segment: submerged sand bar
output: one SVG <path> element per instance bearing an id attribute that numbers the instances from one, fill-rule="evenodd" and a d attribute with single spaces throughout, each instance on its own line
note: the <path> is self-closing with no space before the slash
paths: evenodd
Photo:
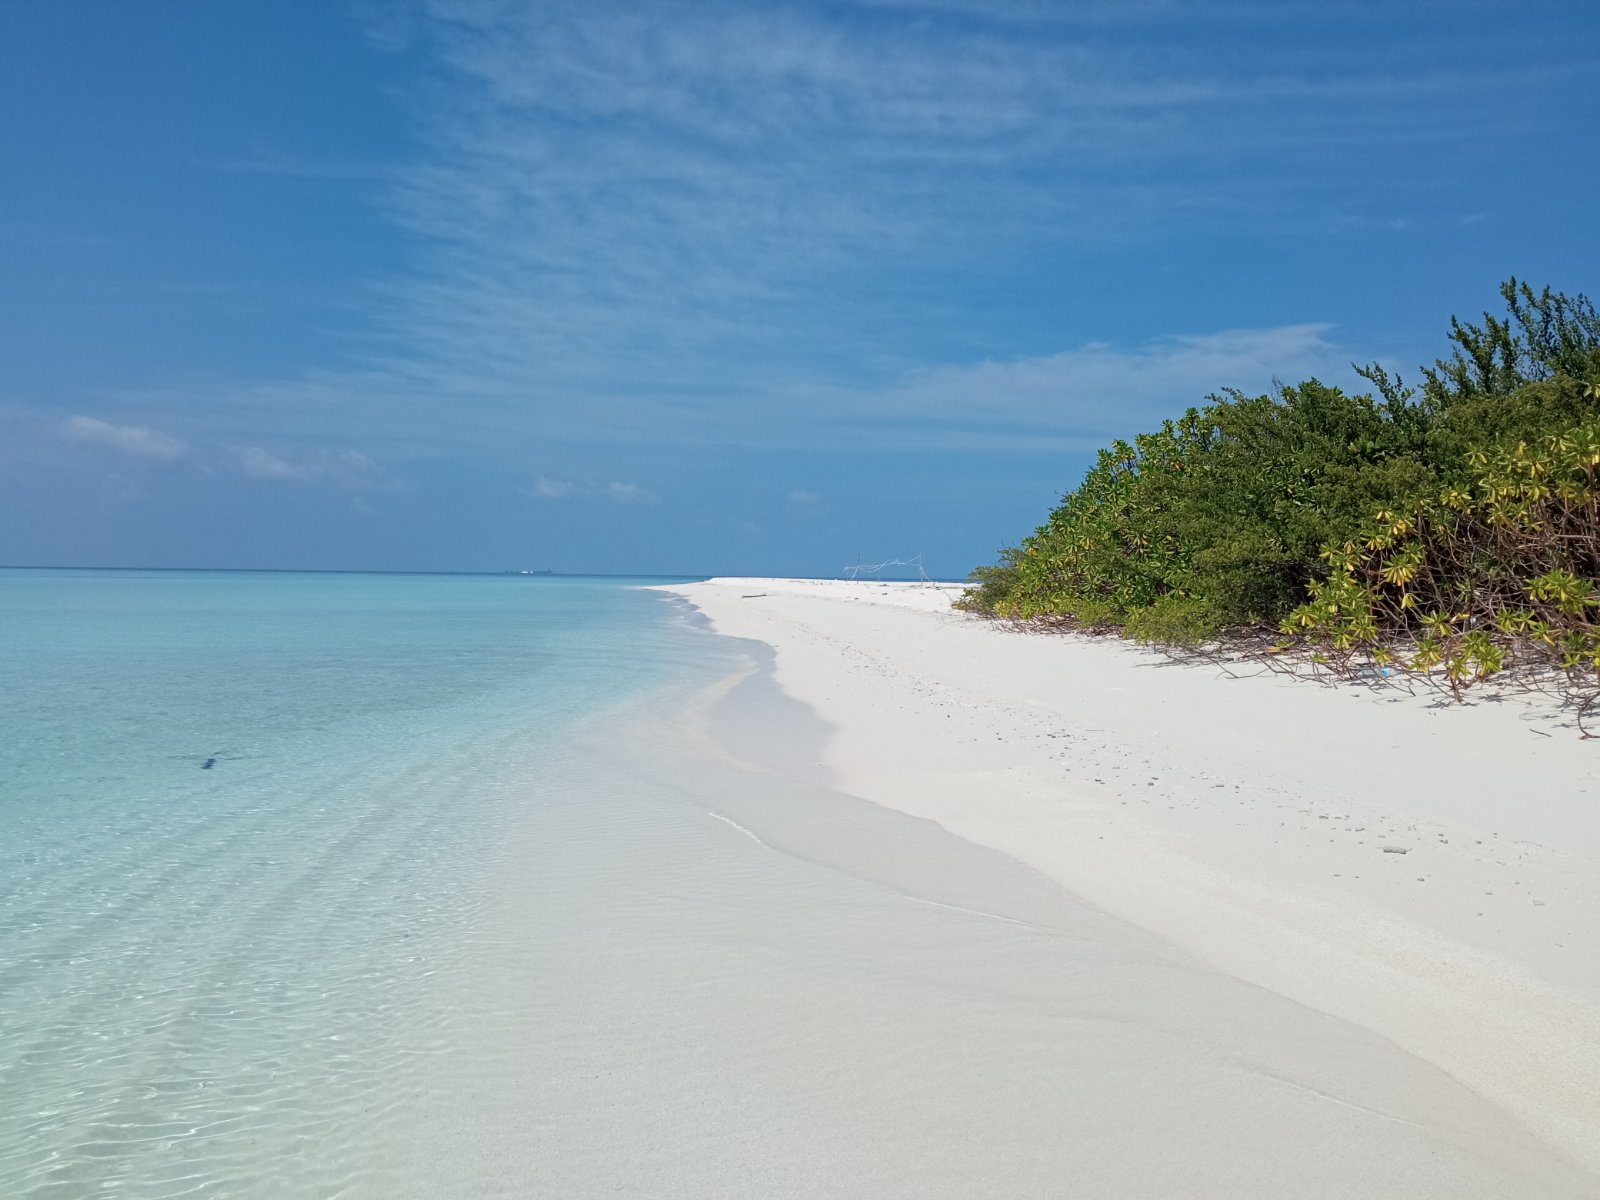
<path id="1" fill-rule="evenodd" d="M 1213 1036 L 1220 1062 L 1256 1041 L 1277 1065 L 1205 1081 L 1224 1108 L 1245 1079 L 1275 1078 L 1284 1099 L 1320 1097 L 1292 1128 L 1339 1156 L 1338 1112 L 1374 1112 L 1385 1129 L 1449 1130 L 1538 1192 L 1517 1129 L 1579 1172 L 1551 1193 L 1586 1194 L 1600 1171 L 1600 752 L 1559 715 L 1511 700 L 1451 708 L 1392 689 L 1334 688 L 1177 665 L 1117 642 L 1020 634 L 951 611 L 951 586 L 721 578 L 667 589 L 693 602 L 717 632 L 770 645 L 774 680 L 827 726 L 823 740 L 784 751 L 780 722 L 750 716 L 754 698 L 711 717 L 723 740 L 776 772 L 933 823 L 946 834 L 1031 868 L 1068 898 L 1110 918 L 1084 968 L 1104 973 L 1107 928 L 1137 927 L 1123 963 L 1162 945 L 1214 975 L 1179 998 L 1185 1026 L 1151 1053 L 1170 1056 L 1175 1078 L 1193 1072 L 1196 1040 Z M 1158 1028 L 1146 989 L 1169 982 L 1109 972 L 1098 994 L 1105 1027 Z M 937 902 L 1004 915 L 1004 897 L 985 897 L 985 875 L 962 881 L 958 861 L 927 875 L 950 893 Z M 1159 1114 L 1141 1131 L 1135 1104 L 1122 1133 L 1129 1156 L 1146 1160 L 1183 1125 Z M 1127 1064 L 1090 1056 L 1078 1062 L 1084 1089 L 1114 1098 Z M 854 839 L 861 877 L 918 869 L 886 846 Z M 1328 1195 L 1384 1194 L 1347 1162 L 1329 1164 Z M 1500 1194 L 1497 1184 L 1468 1174 L 1418 1195 Z M 1344 1033 L 1325 1044 L 1295 1025 L 1294 1011 L 1333 1019 Z M 1400 1151 L 1372 1144 L 1379 1158 L 1395 1153 L 1393 1185 L 1412 1180 Z M 1133 1167 L 1125 1189 L 1104 1194 L 1143 1194 Z M 1022 1039 L 1054 1036 L 1044 1027 L 1017 1031 Z M 1219 979 L 1252 986 L 1235 995 Z"/>

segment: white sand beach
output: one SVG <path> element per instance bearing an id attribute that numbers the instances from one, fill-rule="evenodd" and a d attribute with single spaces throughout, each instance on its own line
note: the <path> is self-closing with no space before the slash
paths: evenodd
<path id="1" fill-rule="evenodd" d="M 682 676 L 583 723 L 556 750 L 515 734 L 494 749 L 499 782 L 522 795 L 475 908 L 429 970 L 434 993 L 408 1062 L 387 1073 L 370 1158 L 349 1167 L 350 1196 L 533 1195 L 812 1200 L 1173 1200 L 1580 1199 L 1599 1195 L 1595 856 L 1592 749 L 1559 723 L 1495 704 L 1450 711 L 1378 693 L 1217 676 L 1109 642 L 1017 634 L 950 611 L 950 587 L 719 579 L 680 587 Z"/>
<path id="2" fill-rule="evenodd" d="M 1501 1195 L 1494 1171 L 1567 1195 L 1600 1193 L 1600 753 L 1561 716 L 1510 700 L 1449 707 L 1390 688 L 1328 687 L 1173 663 L 1115 641 L 1018 633 L 950 610 L 953 586 L 720 578 L 668 589 L 692 602 L 717 632 L 765 644 L 782 697 L 764 696 L 754 675 L 704 718 L 713 734 L 749 767 L 934 823 L 948 858 L 920 860 L 917 842 L 883 843 L 925 825 L 872 825 L 795 856 L 838 864 L 849 845 L 855 873 L 944 905 L 1041 926 L 1038 889 L 998 866 L 1010 859 L 1058 890 L 1046 907 L 1099 921 L 1082 968 L 1094 974 L 1107 1055 L 1064 1053 L 1048 1023 L 1017 1033 L 1017 1062 L 1065 1055 L 1085 1095 L 1124 1105 L 1117 1072 L 1142 1071 L 1150 1107 L 1119 1109 L 1119 1150 L 1130 1174 L 1061 1195 L 1221 1195 L 1219 1176 L 1175 1192 L 1160 1163 L 1167 1154 L 1229 1154 L 1250 1139 L 1240 1120 L 1273 1124 L 1280 1184 L 1234 1195 Z M 1432 1145 L 1445 1129 L 1477 1164 L 1454 1175 L 1413 1175 L 1412 1148 L 1373 1141 L 1367 1163 L 1339 1121 L 1358 1113 Z M 821 837 L 799 810 L 752 803 L 719 814 L 765 844 Z M 1131 966 L 1156 947 L 1194 965 L 1205 984 L 1159 998 L 1147 989 L 1176 986 Z M 1274 1065 L 1196 1079 L 1195 1047 L 1214 1035 L 1212 1067 L 1257 1050 Z M 1182 1121 L 1161 1108 L 1162 1060 L 1176 1089 L 1203 1102 Z M 1322 1161 L 1326 1190 L 1296 1191 L 1291 1176 L 1309 1158 Z M 1319 1019 L 1351 1042 L 1323 1043 L 1307 1033 Z M 968 859 L 959 843 L 1003 857 Z M 1106 969 L 1107 954 L 1134 973 Z"/>

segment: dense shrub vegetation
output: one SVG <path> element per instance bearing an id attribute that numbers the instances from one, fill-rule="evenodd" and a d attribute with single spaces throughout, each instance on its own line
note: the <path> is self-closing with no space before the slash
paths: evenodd
<path id="1" fill-rule="evenodd" d="M 1502 286 L 1505 315 L 1485 314 L 1482 325 L 1451 319 L 1450 356 L 1425 369 L 1416 391 L 1374 366 L 1361 371 L 1374 391 L 1355 396 L 1313 380 L 1257 397 L 1227 390 L 1153 432 L 1112 444 L 1037 531 L 975 574 L 960 606 L 996 617 L 1126 635 L 1163 646 L 1244 645 L 1273 630 L 1275 654 L 1338 673 L 1400 668 L 1456 690 L 1494 674 L 1561 679 L 1580 699 L 1600 689 L 1600 317 L 1587 299 L 1534 290 L 1514 280 Z"/>

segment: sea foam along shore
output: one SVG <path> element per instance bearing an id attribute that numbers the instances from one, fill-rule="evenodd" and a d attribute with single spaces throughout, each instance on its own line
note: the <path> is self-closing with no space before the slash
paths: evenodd
<path id="1" fill-rule="evenodd" d="M 1460 1079 L 1576 1164 L 1600 1172 L 1600 755 L 1558 714 L 1509 699 L 1452 707 L 1392 689 L 1326 688 L 1275 677 L 1230 678 L 1206 667 L 1180 666 L 1113 640 L 1026 635 L 951 611 L 954 586 L 768 579 L 719 579 L 667 588 L 693 602 L 719 632 L 772 645 L 777 682 L 833 727 L 824 758 L 838 789 L 935 822 L 961 837 L 1016 857 L 1102 909 L 1162 935 L 1232 975 L 1377 1032 Z"/>

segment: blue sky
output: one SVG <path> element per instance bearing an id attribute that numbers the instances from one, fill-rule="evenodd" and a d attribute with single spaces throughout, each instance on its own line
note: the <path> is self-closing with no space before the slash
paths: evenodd
<path id="1" fill-rule="evenodd" d="M 0 562 L 19 564 L 833 574 L 848 562 L 923 554 L 932 574 L 957 577 L 1036 525 L 1106 439 L 1144 429 L 1225 385 L 1263 391 L 1274 377 L 1351 382 L 1351 360 L 1413 368 L 1441 353 L 1449 315 L 1481 313 L 1509 274 L 1570 291 L 1596 291 L 1600 10 L 1586 3 L 1299 3 L 1294 0 L 861 0 L 815 3 L 235 0 L 0 5 Z"/>

